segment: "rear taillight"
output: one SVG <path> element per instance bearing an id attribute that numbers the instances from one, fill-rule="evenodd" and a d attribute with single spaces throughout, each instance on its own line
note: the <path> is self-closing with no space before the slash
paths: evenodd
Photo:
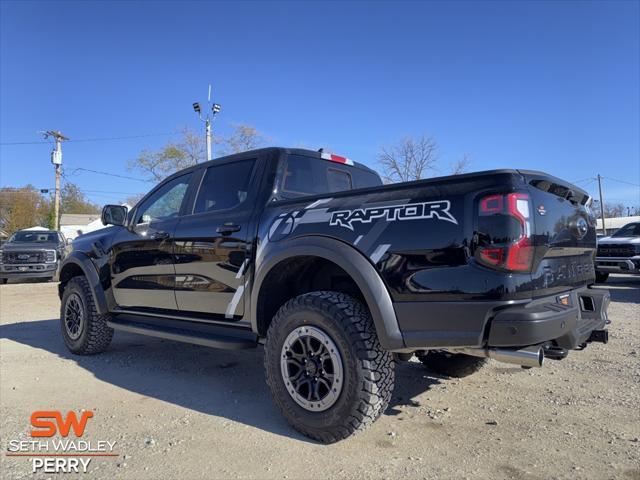
<path id="1" fill-rule="evenodd" d="M 505 233 L 511 229 L 502 226 L 501 222 L 485 222 L 487 231 L 480 231 L 478 236 L 482 239 L 477 248 L 477 259 L 486 266 L 501 268 L 512 271 L 530 271 L 532 262 L 534 250 L 532 239 L 530 199 L 527 193 L 511 193 L 504 195 L 492 195 L 482 198 L 479 203 L 479 217 L 490 217 L 499 216 L 511 221 L 516 220 L 518 227 L 513 235 Z"/>

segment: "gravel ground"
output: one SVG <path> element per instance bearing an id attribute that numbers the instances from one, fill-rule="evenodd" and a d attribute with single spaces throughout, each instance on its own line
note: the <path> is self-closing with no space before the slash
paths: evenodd
<path id="1" fill-rule="evenodd" d="M 241 478 L 270 479 L 325 478 L 475 478 L 546 479 L 551 478 L 640 479 L 640 278 L 613 276 L 604 286 L 612 291 L 610 344 L 592 344 L 584 352 L 573 352 L 562 362 L 547 361 L 542 369 L 525 370 L 493 361 L 478 374 L 461 380 L 437 377 L 413 361 L 398 365 L 396 389 L 390 408 L 372 428 L 351 439 L 325 447 L 293 432 L 275 409 L 263 378 L 262 349 L 239 352 L 216 350 L 117 332 L 108 352 L 94 357 L 76 357 L 66 352 L 59 331 L 56 284 L 11 284 L 0 287 L 0 436 L 3 453 L 11 439 L 29 439 L 30 417 L 33 410 L 93 410 L 83 439 L 116 441 L 117 458 L 93 458 L 89 478 Z M 1 478 L 39 478 L 31 473 L 30 460 L 1 455 Z"/>

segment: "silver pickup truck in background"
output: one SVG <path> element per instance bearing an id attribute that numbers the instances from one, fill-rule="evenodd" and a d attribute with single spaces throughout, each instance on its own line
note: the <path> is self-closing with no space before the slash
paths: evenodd
<path id="1" fill-rule="evenodd" d="M 618 230 L 610 236 L 598 239 L 598 244 L 596 262 L 596 281 L 602 283 L 606 281 L 610 273 L 635 274 L 640 274 L 640 222 L 634 222 L 626 225 Z"/>

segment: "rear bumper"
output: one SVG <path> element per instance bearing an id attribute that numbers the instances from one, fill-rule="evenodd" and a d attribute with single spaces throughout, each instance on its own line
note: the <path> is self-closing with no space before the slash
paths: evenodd
<path id="1" fill-rule="evenodd" d="M 586 287 L 567 292 L 558 296 L 545 297 L 526 302 L 402 302 L 395 304 L 399 324 L 407 349 L 426 349 L 460 347 L 497 347 L 518 348 L 550 342 L 561 348 L 572 349 L 587 341 L 592 331 L 602 329 L 606 323 L 609 294 L 607 290 Z M 568 296 L 568 305 L 559 304 L 559 297 Z"/>
<path id="2" fill-rule="evenodd" d="M 600 272 L 613 273 L 631 273 L 640 274 L 640 256 L 636 256 L 632 257 L 596 257 L 596 270 Z"/>

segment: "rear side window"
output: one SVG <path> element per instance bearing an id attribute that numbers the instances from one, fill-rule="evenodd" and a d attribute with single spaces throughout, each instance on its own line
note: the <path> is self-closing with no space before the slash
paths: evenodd
<path id="1" fill-rule="evenodd" d="M 329 193 L 374 186 L 378 186 L 382 184 L 378 176 L 370 172 L 351 167 L 342 167 L 334 162 L 304 156 L 292 155 L 288 157 L 281 185 L 281 190 L 284 196 L 288 198 Z"/>
<path id="2" fill-rule="evenodd" d="M 251 159 L 209 167 L 206 171 L 199 190 L 195 205 L 194 213 L 212 212 L 234 208 L 238 206 L 246 200 L 248 193 L 248 187 L 255 160 Z"/>

